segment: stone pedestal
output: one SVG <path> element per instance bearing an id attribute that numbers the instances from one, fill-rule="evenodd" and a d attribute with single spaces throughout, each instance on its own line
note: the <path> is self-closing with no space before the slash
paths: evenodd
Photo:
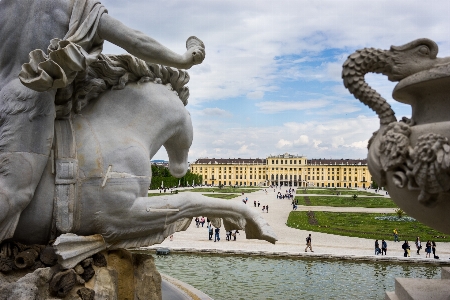
<path id="1" fill-rule="evenodd" d="M 39 263 L 44 267 L 38 268 L 19 269 L 15 265 L 12 270 L 0 273 L 0 300 L 15 299 L 46 299 L 89 300 L 98 299 L 121 300 L 162 299 L 161 288 L 161 276 L 155 267 L 153 257 L 149 255 L 132 253 L 123 249 L 111 251 L 104 251 L 83 261 L 72 269 L 64 270 L 58 265 L 47 267 L 37 258 L 35 265 Z"/>
<path id="2" fill-rule="evenodd" d="M 430 299 L 441 300 L 448 300 L 450 296 L 450 268 L 442 268 L 441 275 L 441 279 L 433 279 L 411 278 L 395 278 L 395 291 L 386 293 L 385 300 L 426 300 Z"/>

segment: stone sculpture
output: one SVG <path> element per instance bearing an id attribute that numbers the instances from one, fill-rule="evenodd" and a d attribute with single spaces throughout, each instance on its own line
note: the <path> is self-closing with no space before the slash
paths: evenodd
<path id="1" fill-rule="evenodd" d="M 186 229 L 193 217 L 200 215 L 223 219 L 226 230 L 245 229 L 248 238 L 255 238 L 275 242 L 276 237 L 262 217 L 243 206 L 236 206 L 227 202 L 187 193 L 170 196 L 146 198 L 151 176 L 150 159 L 164 145 L 169 157 L 171 174 L 182 177 L 188 169 L 187 156 L 193 137 L 190 115 L 186 109 L 189 75 L 183 70 L 204 61 L 204 44 L 194 36 L 187 40 L 187 53 L 178 55 L 144 34 L 129 28 L 108 15 L 106 10 L 97 0 L 42 0 L 1 0 L 0 5 L 0 147 L 0 240 L 10 240 L 28 244 L 46 244 L 55 238 L 56 252 L 63 267 L 72 268 L 84 259 L 102 250 L 145 246 L 161 242 L 173 232 Z M 103 40 L 111 41 L 134 55 L 101 55 Z"/>
<path id="2" fill-rule="evenodd" d="M 450 234 L 450 221 L 447 215 L 450 210 L 450 147 L 449 140 L 450 118 L 448 114 L 450 106 L 450 57 L 437 58 L 438 48 L 436 43 L 428 39 L 418 39 L 402 46 L 393 46 L 388 50 L 369 48 L 359 50 L 349 56 L 343 66 L 342 76 L 345 86 L 356 98 L 376 112 L 380 120 L 380 129 L 374 133 L 369 141 L 368 166 L 373 179 L 381 186 L 386 187 L 393 200 L 412 217 L 438 230 Z M 388 76 L 389 81 L 399 81 L 393 92 L 393 98 L 403 103 L 410 104 L 412 109 L 412 119 L 403 117 L 398 123 L 394 112 L 386 101 L 364 81 L 364 75 L 369 72 L 380 73 Z"/>

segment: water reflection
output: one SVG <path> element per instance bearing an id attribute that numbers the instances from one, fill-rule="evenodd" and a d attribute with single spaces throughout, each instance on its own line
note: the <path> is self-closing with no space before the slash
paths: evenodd
<path id="1" fill-rule="evenodd" d="M 440 278 L 440 267 L 424 265 L 361 262 L 345 261 L 302 259 L 281 259 L 262 257 L 227 256 L 209 255 L 172 254 L 168 256 L 155 256 L 155 262 L 159 271 L 181 280 L 205 292 L 216 300 L 227 299 L 371 299 L 384 299 L 385 290 L 394 291 L 394 277 L 401 277 Z"/>

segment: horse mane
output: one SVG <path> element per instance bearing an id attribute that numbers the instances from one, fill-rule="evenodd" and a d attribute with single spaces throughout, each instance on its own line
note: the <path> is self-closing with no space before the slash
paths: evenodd
<path id="1" fill-rule="evenodd" d="M 156 64 L 150 64 L 129 54 L 117 55 L 107 55 L 101 54 L 98 60 L 90 65 L 87 70 L 78 74 L 73 84 L 64 89 L 58 91 L 56 98 L 56 104 L 65 104 L 58 108 L 66 111 L 62 114 L 65 114 L 72 108 L 76 113 L 80 113 L 85 106 L 92 100 L 96 98 L 102 93 L 110 89 L 115 90 L 124 89 L 127 83 L 132 82 L 142 83 L 147 82 L 169 85 L 176 93 L 184 105 L 188 104 L 189 90 L 186 85 L 189 81 L 190 77 L 187 71 Z M 70 107 L 67 108 L 67 98 L 72 98 L 69 102 Z"/>

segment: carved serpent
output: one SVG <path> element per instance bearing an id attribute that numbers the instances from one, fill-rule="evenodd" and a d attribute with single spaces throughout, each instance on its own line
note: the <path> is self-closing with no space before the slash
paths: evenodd
<path id="1" fill-rule="evenodd" d="M 440 193 L 450 191 L 450 147 L 448 139 L 438 134 L 429 133 L 419 136 L 416 145 L 411 144 L 410 137 L 414 123 L 414 120 L 397 122 L 394 112 L 386 100 L 367 84 L 364 79 L 364 75 L 369 72 L 380 73 L 388 76 L 389 81 L 400 81 L 414 74 L 421 72 L 428 78 L 425 72 L 450 63 L 450 58 L 437 58 L 438 48 L 436 43 L 428 39 L 418 39 L 401 46 L 391 46 L 390 50 L 385 50 L 370 48 L 359 50 L 349 56 L 343 65 L 342 77 L 346 88 L 358 99 L 377 113 L 379 117 L 381 126 L 369 142 L 369 153 L 368 160 L 369 168 L 374 177 L 381 185 L 385 185 L 387 172 L 393 171 L 393 184 L 399 188 L 407 187 L 411 190 L 421 190 L 418 198 L 419 202 L 426 206 L 434 205 Z"/>
<path id="2" fill-rule="evenodd" d="M 343 65 L 342 77 L 345 86 L 350 92 L 356 98 L 376 112 L 380 119 L 380 124 L 385 125 L 397 121 L 395 114 L 385 99 L 365 82 L 364 75 L 370 72 L 386 75 L 390 81 L 399 81 L 415 73 L 432 68 L 439 64 L 449 62 L 449 58 L 437 58 L 438 48 L 437 44 L 433 41 L 428 39 L 422 38 L 413 41 L 402 46 L 391 46 L 390 50 L 384 50 L 372 48 L 365 48 L 357 51 L 349 56 Z"/>

